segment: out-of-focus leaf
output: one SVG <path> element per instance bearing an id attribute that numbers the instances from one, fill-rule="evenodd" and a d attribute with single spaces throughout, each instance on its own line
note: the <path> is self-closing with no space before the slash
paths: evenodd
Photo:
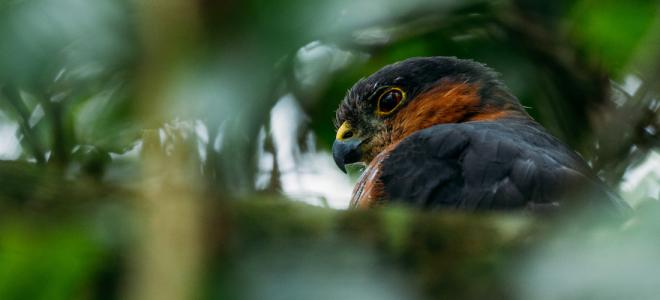
<path id="1" fill-rule="evenodd" d="M 630 61 L 630 59 L 635 53 L 657 15 L 659 7 L 657 1 L 648 1 L 644 0 L 626 1 L 607 0 L 603 1 L 589 0 L 581 0 L 575 5 L 571 13 L 568 25 L 577 41 L 586 46 L 590 59 L 597 60 L 607 66 L 613 75 L 620 76 L 623 69 Z"/>
<path id="2" fill-rule="evenodd" d="M 100 91 L 88 98 L 79 99 L 77 103 L 73 103 L 69 112 L 75 136 L 75 143 L 81 145 L 92 145 L 105 152 L 122 153 L 126 151 L 139 139 L 141 132 L 139 127 L 140 123 L 133 118 L 135 114 L 129 88 L 119 83 L 109 86 L 102 86 Z"/>
<path id="3" fill-rule="evenodd" d="M 126 58 L 131 48 L 129 41 L 131 37 L 130 31 L 124 31 L 131 22 L 126 13 L 126 3 L 122 1 L 94 1 L 70 0 L 57 1 L 37 0 L 27 0 L 25 1 L 4 1 L 0 9 L 0 39 L 4 42 L 0 43 L 0 82 L 11 82 L 25 86 L 42 87 L 53 80 L 62 67 L 72 68 L 88 75 L 95 75 L 97 71 L 116 65 Z"/>
<path id="4" fill-rule="evenodd" d="M 58 224 L 54 226 L 47 226 L 32 224 L 24 220 L 14 219 L 3 219 L 0 229 L 0 299 L 69 299 L 83 297 L 87 291 L 87 285 L 94 277 L 103 253 L 96 243 L 92 240 L 88 231 L 79 224 Z"/>

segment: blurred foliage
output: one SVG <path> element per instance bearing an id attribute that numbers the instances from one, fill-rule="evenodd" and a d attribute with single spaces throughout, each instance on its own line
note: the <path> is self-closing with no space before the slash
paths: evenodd
<path id="1" fill-rule="evenodd" d="M 0 299 L 147 298 L 273 298 L 277 299 L 340 298 L 509 298 L 532 299 L 597 298 L 650 298 L 657 293 L 657 270 L 652 253 L 657 253 L 659 174 L 660 83 L 660 4 L 656 1 L 533 1 L 529 0 L 411 1 L 366 0 L 358 1 L 243 1 L 9 0 L 0 2 L 0 228 Z M 581 153 L 608 183 L 620 187 L 626 199 L 637 207 L 638 215 L 625 226 L 597 227 L 558 220 L 533 220 L 518 216 L 477 216 L 421 214 L 396 208 L 372 212 L 344 212 L 289 203 L 284 176 L 315 154 L 326 155 L 334 138 L 333 113 L 349 86 L 389 63 L 411 56 L 452 55 L 484 62 L 495 69 L 536 120 Z M 283 103 L 289 122 L 290 144 L 276 138 L 274 106 Z M 283 164 L 281 153 L 293 148 L 294 167 Z"/>
<path id="2" fill-rule="evenodd" d="M 99 270 L 98 266 L 103 256 L 102 249 L 98 243 L 94 243 L 90 234 L 78 224 L 61 224 L 56 227 L 47 229 L 39 228 L 29 222 L 17 220 L 3 220 L 2 229 L 0 233 L 0 248 L 2 252 L 0 259 L 2 266 L 0 273 L 0 298 L 5 299 L 69 299 L 73 296 L 81 296 L 92 291 L 85 291 L 93 281 L 92 275 Z"/>

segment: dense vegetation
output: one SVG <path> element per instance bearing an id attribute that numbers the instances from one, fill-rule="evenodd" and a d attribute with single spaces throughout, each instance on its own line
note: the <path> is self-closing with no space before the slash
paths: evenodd
<path id="1" fill-rule="evenodd" d="M 7 0 L 0 4 L 0 299 L 136 298 L 353 299 L 452 298 L 591 299 L 651 298 L 660 291 L 659 243 L 660 147 L 660 4 L 656 1 L 423 1 L 250 1 Z M 357 80 L 390 63 L 413 56 L 452 55 L 482 61 L 498 71 L 532 116 L 580 153 L 637 211 L 627 224 L 599 224 L 598 217 L 582 211 L 558 220 L 538 220 L 522 215 L 423 214 L 400 207 L 368 212 L 336 210 L 318 206 L 345 207 L 347 193 L 325 186 L 322 191 L 303 188 L 310 182 L 325 182 L 328 169 L 321 170 L 334 136 L 333 113 L 347 89 Z"/>

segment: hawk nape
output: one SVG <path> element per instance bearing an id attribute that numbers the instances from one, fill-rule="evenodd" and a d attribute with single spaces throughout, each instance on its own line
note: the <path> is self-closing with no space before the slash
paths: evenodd
<path id="1" fill-rule="evenodd" d="M 528 115 L 518 101 L 498 78 L 496 73 L 484 65 L 473 61 L 446 57 L 410 58 L 385 67 L 368 77 L 357 82 L 348 92 L 336 113 L 337 136 L 333 146 L 333 157 L 341 170 L 346 164 L 361 162 L 369 164 L 352 193 L 351 207 L 372 207 L 388 203 L 403 203 L 427 209 L 458 209 L 469 210 L 510 209 L 551 210 L 576 204 L 598 207 L 615 215 L 625 215 L 629 207 L 606 187 L 594 174 L 582 158 L 549 133 Z"/>

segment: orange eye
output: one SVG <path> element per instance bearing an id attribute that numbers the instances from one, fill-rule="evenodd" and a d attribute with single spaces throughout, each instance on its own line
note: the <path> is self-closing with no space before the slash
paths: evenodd
<path id="1" fill-rule="evenodd" d="M 379 98 L 377 106 L 377 111 L 379 115 L 383 116 L 387 115 L 391 113 L 401 104 L 404 99 L 405 95 L 401 89 L 397 88 L 390 88 L 383 93 Z"/>

